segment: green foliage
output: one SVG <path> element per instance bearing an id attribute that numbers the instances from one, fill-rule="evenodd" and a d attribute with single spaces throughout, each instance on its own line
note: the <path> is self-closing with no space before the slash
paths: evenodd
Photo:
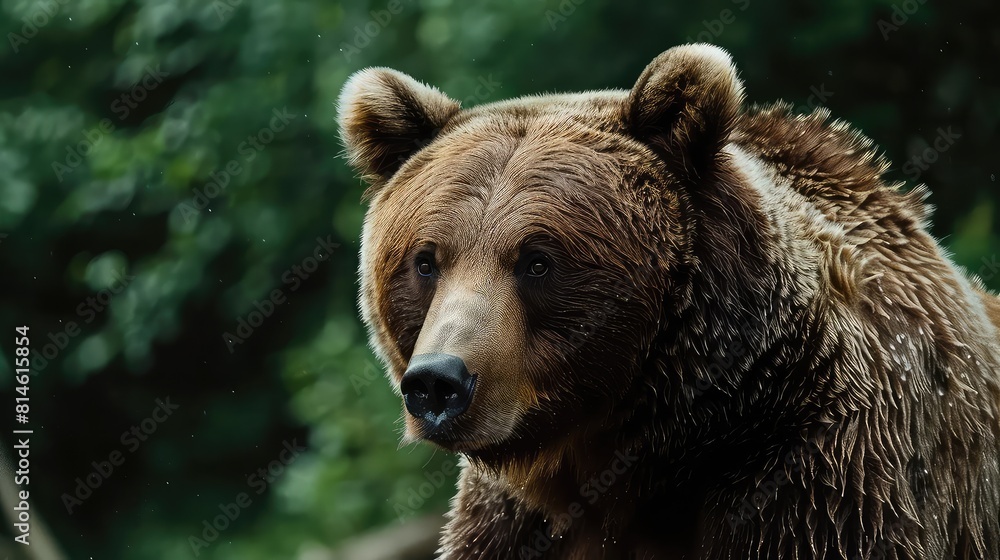
<path id="1" fill-rule="evenodd" d="M 0 49 L 0 233 L 0 265 L 10 279 L 0 311 L 0 328 L 30 325 L 37 372 L 32 381 L 34 504 L 72 558 L 186 558 L 194 555 L 188 539 L 244 492 L 253 502 L 197 557 L 217 559 L 289 558 L 313 546 L 332 546 L 349 537 L 396 520 L 398 508 L 448 456 L 422 445 L 398 449 L 400 402 L 384 380 L 357 316 L 357 254 L 364 188 L 340 159 L 335 100 L 349 73 L 370 65 L 391 66 L 440 87 L 467 106 L 530 93 L 630 86 L 646 63 L 661 50 L 688 40 L 712 40 L 733 52 L 753 103 L 785 98 L 806 110 L 824 105 L 874 138 L 894 161 L 892 178 L 929 183 L 937 211 L 934 234 L 945 238 L 959 262 L 1000 288 L 993 265 L 1000 243 L 994 212 L 999 95 L 996 44 L 984 30 L 1000 14 L 990 1 L 969 2 L 960 9 L 934 3 L 846 0 L 813 5 L 732 0 L 703 3 L 615 3 L 604 0 L 428 1 L 382 0 L 349 3 L 265 0 L 32 2 L 3 2 L 0 19 L 9 44 Z M 125 463 L 69 515 L 62 498 L 114 450 L 125 450 Z M 119 436 L 148 417 L 157 399 L 169 396 L 181 407 L 132 452 Z M 1 346 L 0 389 L 12 390 L 10 345 Z M 446 483 L 417 512 L 442 511 L 453 491 Z M 252 474 L 276 461 L 281 470 L 259 495 Z M 294 440 L 309 447 L 286 466 L 279 463 L 284 444 Z M 952 127 L 960 136 L 945 150 L 933 149 L 940 130 Z M 267 303 L 274 309 L 256 327 L 252 321 Z"/>

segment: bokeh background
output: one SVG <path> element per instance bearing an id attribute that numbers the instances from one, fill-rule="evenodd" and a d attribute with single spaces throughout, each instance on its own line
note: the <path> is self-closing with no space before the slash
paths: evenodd
<path id="1" fill-rule="evenodd" d="M 671 45 L 698 40 L 715 42 L 732 52 L 746 82 L 749 102 L 788 100 L 804 111 L 824 106 L 873 138 L 893 161 L 890 178 L 931 187 L 935 233 L 962 264 L 1000 288 L 996 213 L 1000 112 L 1000 5 L 993 1 L 851 0 L 818 3 L 748 0 L 613 2 L 606 0 L 380 0 L 345 3 L 315 0 L 1 0 L 0 10 L 0 233 L 0 380 L 3 454 L 10 451 L 14 412 L 13 328 L 30 325 L 34 371 L 30 384 L 32 537 L 51 537 L 66 558 L 331 559 L 355 538 L 443 512 L 453 492 L 455 458 L 422 445 L 398 449 L 400 407 L 368 347 L 358 318 L 356 268 L 364 186 L 345 165 L 336 129 L 336 96 L 349 74 L 369 65 L 391 66 L 437 86 L 468 106 L 530 93 L 630 87 L 647 62 Z M 41 546 L 14 546 L 6 517 L 0 555 L 43 559 Z M 214 538 L 206 528 L 243 494 L 248 498 Z"/>

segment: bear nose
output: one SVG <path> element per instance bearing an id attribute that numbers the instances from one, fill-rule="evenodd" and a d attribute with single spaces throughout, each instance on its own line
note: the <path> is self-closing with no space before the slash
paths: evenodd
<path id="1" fill-rule="evenodd" d="M 406 408 L 411 415 L 425 419 L 436 424 L 459 416 L 468 408 L 475 385 L 475 376 L 470 375 L 463 360 L 455 355 L 436 353 L 413 356 L 406 371 L 402 377 L 401 388 Z"/>

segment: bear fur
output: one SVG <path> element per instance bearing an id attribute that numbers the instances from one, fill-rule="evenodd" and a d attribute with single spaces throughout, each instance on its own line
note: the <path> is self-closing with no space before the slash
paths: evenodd
<path id="1" fill-rule="evenodd" d="M 411 356 L 436 351 L 460 356 L 477 378 L 470 406 L 444 433 L 430 432 L 422 420 L 405 413 L 406 441 L 426 439 L 463 456 L 463 470 L 439 552 L 442 559 L 1000 559 L 999 301 L 954 265 L 929 233 L 925 188 L 906 189 L 882 179 L 888 165 L 868 139 L 822 110 L 799 116 L 786 104 L 745 108 L 743 86 L 727 52 L 705 44 L 671 48 L 652 61 L 631 89 L 525 97 L 466 109 L 437 90 L 385 67 L 361 70 L 349 79 L 340 98 L 340 126 L 349 161 L 370 185 L 361 251 L 361 307 L 373 344 L 397 390 Z"/>

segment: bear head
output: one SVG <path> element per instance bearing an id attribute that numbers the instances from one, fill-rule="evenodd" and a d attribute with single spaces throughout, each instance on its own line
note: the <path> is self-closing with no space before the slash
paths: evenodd
<path id="1" fill-rule="evenodd" d="M 647 384 L 645 365 L 658 338 L 669 336 L 672 321 L 690 304 L 690 196 L 725 169 L 723 150 L 741 112 L 743 89 L 729 55 L 709 45 L 685 45 L 665 51 L 644 70 L 631 90 L 526 97 L 465 109 L 441 92 L 396 71 L 377 67 L 356 72 L 346 84 L 339 100 L 341 133 L 350 163 L 370 185 L 362 239 L 360 304 L 375 350 L 387 366 L 390 379 L 405 401 L 406 440 L 424 439 L 486 462 L 530 455 L 584 434 L 599 432 L 610 413 L 631 406 L 627 398 L 637 385 Z"/>

